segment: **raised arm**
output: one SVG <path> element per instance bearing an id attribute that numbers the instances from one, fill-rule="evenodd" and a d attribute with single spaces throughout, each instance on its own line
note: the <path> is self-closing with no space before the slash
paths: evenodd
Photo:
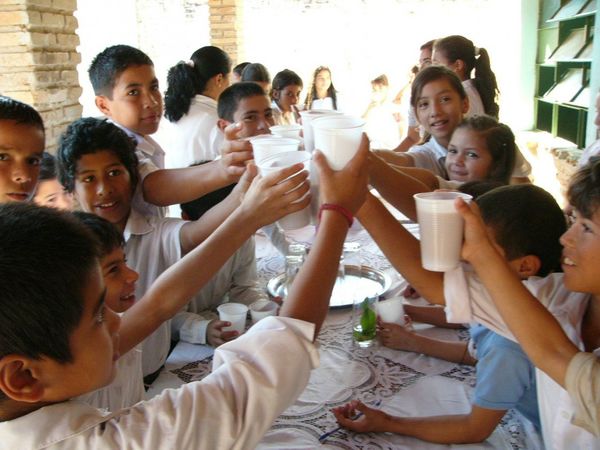
<path id="1" fill-rule="evenodd" d="M 476 204 L 472 201 L 470 205 L 458 200 L 457 208 L 465 220 L 465 242 L 462 253 L 463 258 L 470 262 L 483 282 L 505 322 L 533 363 L 564 388 L 566 371 L 570 361 L 579 351 L 564 333 L 560 325 L 552 315 L 525 287 L 498 252 L 494 248 L 487 235 Z"/>

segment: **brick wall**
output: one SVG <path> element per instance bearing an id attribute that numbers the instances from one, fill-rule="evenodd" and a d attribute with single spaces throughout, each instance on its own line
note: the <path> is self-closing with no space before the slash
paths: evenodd
<path id="1" fill-rule="evenodd" d="M 68 124 L 81 116 L 81 106 L 78 99 L 81 93 L 76 68 L 81 56 L 75 50 L 80 41 L 76 33 L 77 21 L 73 14 L 77 4 L 76 0 L 3 0 L 0 4 L 0 93 L 12 97 L 32 105 L 40 112 L 45 122 L 47 149 L 53 152 L 58 137 Z"/>
<path id="2" fill-rule="evenodd" d="M 238 63 L 244 61 L 244 51 L 242 43 L 243 33 L 243 0 L 209 0 L 209 16 L 211 40 L 211 44 L 220 48 L 229 54 L 234 66 Z"/>

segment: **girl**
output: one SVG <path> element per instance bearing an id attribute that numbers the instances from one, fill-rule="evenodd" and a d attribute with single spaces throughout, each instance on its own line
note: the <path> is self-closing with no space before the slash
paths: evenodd
<path id="1" fill-rule="evenodd" d="M 305 100 L 305 109 L 318 109 L 337 110 L 338 108 L 336 91 L 331 79 L 331 72 L 329 68 L 324 66 L 319 66 L 314 72 L 311 90 L 309 91 Z"/>
<path id="2" fill-rule="evenodd" d="M 222 137 L 216 125 L 218 119 L 217 110 L 217 100 L 222 91 L 230 85 L 229 74 L 231 70 L 231 61 L 227 53 L 217 47 L 207 46 L 195 51 L 188 62 L 180 62 L 169 70 L 167 79 L 168 85 L 165 95 L 165 117 L 174 124 L 174 140 L 177 153 L 172 167 L 186 167 L 200 160 L 214 160 L 220 153 L 220 146 Z"/>
<path id="3" fill-rule="evenodd" d="M 447 67 L 457 74 L 461 81 L 469 98 L 470 106 L 467 116 L 487 114 L 498 119 L 499 107 L 496 101 L 499 92 L 495 75 L 491 69 L 489 56 L 486 50 L 482 48 L 477 49 L 469 39 L 458 35 L 453 35 L 434 41 L 432 58 L 433 62 Z M 471 79 L 471 73 L 475 68 L 475 77 Z"/>
<path id="4" fill-rule="evenodd" d="M 259 84 L 264 90 L 266 95 L 270 95 L 269 94 L 271 87 L 271 80 L 270 75 L 267 69 L 263 64 L 259 63 L 250 63 L 243 69 L 242 74 L 241 81 L 252 82 Z"/>
<path id="5" fill-rule="evenodd" d="M 303 87 L 302 79 L 294 72 L 288 69 L 278 72 L 273 80 L 271 94 L 272 104 L 274 120 L 277 125 L 289 125 L 298 123 L 296 119 L 297 107 L 300 97 L 300 93 Z"/>

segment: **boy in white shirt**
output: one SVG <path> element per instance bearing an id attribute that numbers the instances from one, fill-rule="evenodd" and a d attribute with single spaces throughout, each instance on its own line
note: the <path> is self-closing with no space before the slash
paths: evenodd
<path id="1" fill-rule="evenodd" d="M 312 343 L 329 308 L 329 298 L 336 277 L 340 254 L 351 216 L 363 201 L 367 187 L 367 143 L 364 139 L 361 151 L 341 172 L 329 170 L 322 155 L 317 155 L 315 160 L 321 172 L 322 202 L 337 205 L 336 209 L 324 209 L 315 243 L 293 286 L 279 317 L 265 319 L 240 338 L 219 348 L 215 353 L 212 374 L 201 381 L 188 384 L 179 389 L 165 391 L 150 401 L 110 414 L 68 399 L 107 384 L 114 375 L 114 363 L 117 358 L 119 318 L 104 305 L 104 288 L 91 237 L 76 220 L 60 212 L 23 205 L 0 206 L 0 232 L 7 238 L 0 241 L 0 257 L 6 270 L 0 282 L 0 317 L 3 321 L 0 333 L 0 449 L 56 448 L 69 449 L 92 448 L 183 448 L 240 449 L 253 448 L 274 420 L 301 392 L 318 360 L 318 354 Z M 288 202 L 274 213 L 264 218 L 242 205 L 197 250 L 218 266 L 261 225 L 297 208 Z M 255 178 L 252 186 L 268 183 L 281 195 L 293 202 L 289 181 L 275 184 L 289 174 L 283 169 L 277 177 Z M 266 201 L 255 188 L 247 193 Z"/>

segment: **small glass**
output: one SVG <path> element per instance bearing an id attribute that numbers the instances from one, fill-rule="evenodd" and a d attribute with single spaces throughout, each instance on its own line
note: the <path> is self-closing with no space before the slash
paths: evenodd
<path id="1" fill-rule="evenodd" d="M 364 348 L 371 347 L 376 341 L 377 315 L 377 305 L 378 299 L 377 295 L 372 297 L 365 297 L 361 299 L 355 297 L 353 304 L 352 318 L 353 334 L 353 340 L 359 347 Z"/>
<path id="2" fill-rule="evenodd" d="M 285 257 L 286 288 L 288 291 L 292 284 L 304 261 L 307 252 L 304 244 L 299 243 L 289 244 L 287 253 Z"/>

